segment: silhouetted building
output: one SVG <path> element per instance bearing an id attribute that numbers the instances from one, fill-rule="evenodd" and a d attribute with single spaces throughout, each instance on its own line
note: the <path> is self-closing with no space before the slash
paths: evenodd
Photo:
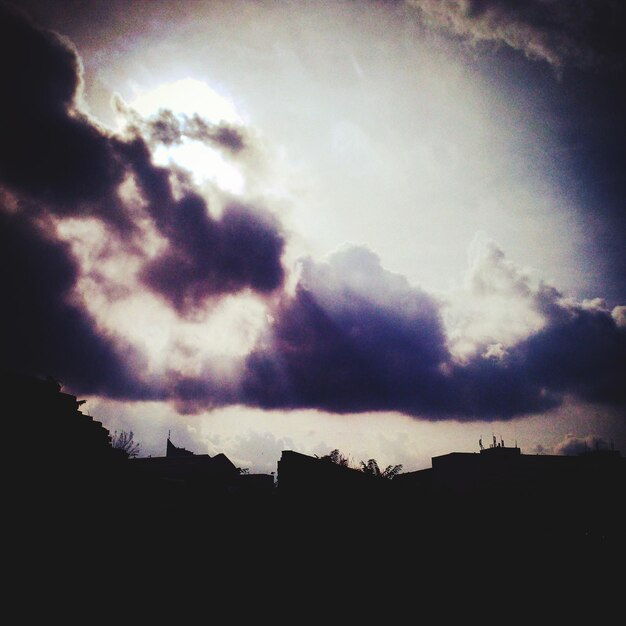
<path id="1" fill-rule="evenodd" d="M 339 546 L 350 541 L 357 550 L 360 545 L 384 550 L 384 546 L 422 556 L 426 554 L 450 557 L 465 552 L 479 554 L 480 545 L 494 543 L 500 551 L 504 545 L 536 551 L 557 548 L 566 553 L 571 543 L 587 555 L 595 550 L 598 543 L 614 548 L 622 544 L 625 519 L 621 496 L 626 486 L 625 461 L 616 450 L 598 450 L 575 457 L 522 454 L 518 447 L 507 447 L 501 442 L 475 453 L 450 453 L 432 458 L 432 468 L 398 474 L 391 480 L 375 477 L 323 458 L 315 458 L 292 451 L 283 451 L 278 466 L 278 492 L 282 506 L 281 519 L 286 532 L 296 527 Z M 376 533 L 388 528 L 393 529 L 382 539 Z"/>
<path id="2" fill-rule="evenodd" d="M 111 493 L 117 491 L 126 457 L 112 446 L 110 432 L 98 421 L 78 409 L 84 402 L 72 395 L 61 391 L 61 384 L 52 378 L 44 379 L 11 371 L 3 371 L 0 377 L 0 393 L 3 424 L 9 445 L 5 446 L 5 461 L 7 465 L 6 485 L 14 499 L 14 505 L 30 511 L 54 512 L 56 516 L 79 515 L 95 508 L 100 510 L 111 506 Z"/>
<path id="3" fill-rule="evenodd" d="M 625 460 L 617 450 L 599 450 L 576 456 L 550 455 L 523 455 L 518 447 L 491 446 L 476 453 L 466 453 L 454 452 L 432 458 L 432 468 L 398 475 L 394 485 L 423 487 L 439 493 L 462 495 L 488 494 L 497 499 L 508 493 L 513 495 L 543 493 L 556 489 L 579 493 L 604 491 L 624 481 Z"/>
<path id="4" fill-rule="evenodd" d="M 194 453 L 184 448 L 175 446 L 171 441 L 168 435 L 166 446 L 166 457 L 175 457 L 190 456 L 194 456 Z"/>
<path id="5" fill-rule="evenodd" d="M 334 462 L 326 458 L 313 457 L 289 450 L 283 451 L 278 464 L 278 489 L 281 496 L 298 497 L 328 497 L 332 496 L 347 497 L 380 492 L 388 486 L 389 481 Z"/>
<path id="6" fill-rule="evenodd" d="M 166 455 L 162 457 L 135 458 L 131 460 L 131 465 L 136 474 L 144 479 L 144 489 L 157 490 L 157 497 L 167 498 L 171 493 L 183 494 L 187 497 L 197 500 L 225 491 L 230 483 L 240 474 L 239 469 L 223 454 L 219 454 L 212 457 L 208 454 L 195 454 L 185 449 L 175 446 L 168 437 L 166 447 Z"/>
<path id="7" fill-rule="evenodd" d="M 196 507 L 210 508 L 215 499 L 242 497 L 253 494 L 267 494 L 274 488 L 274 479 L 272 475 L 258 474 L 245 474 L 222 453 L 211 456 L 207 454 L 197 454 L 173 444 L 168 435 L 165 457 L 132 458 L 130 464 L 136 475 L 142 480 L 141 489 L 149 504 L 156 507 L 190 505 Z"/>
<path id="8" fill-rule="evenodd" d="M 110 432 L 91 416 L 82 413 L 79 408 L 85 401 L 77 400 L 76 396 L 62 392 L 60 383 L 51 378 L 43 379 L 14 372 L 4 372 L 0 376 L 0 388 L 4 426 L 25 439 L 17 440 L 23 454 L 30 455 L 35 451 L 39 455 L 55 460 L 59 463 L 69 459 L 73 463 L 92 463 L 104 460 L 108 460 L 117 455 L 111 446 Z"/>
<path id="9" fill-rule="evenodd" d="M 622 502 L 626 481 L 626 460 L 615 450 L 606 450 L 575 456 L 547 455 L 523 455 L 518 447 L 493 446 L 476 453 L 454 453 L 433 457 L 432 468 L 398 475 L 393 482 L 400 499 L 407 503 L 412 502 L 430 518 L 439 532 L 457 533 L 466 538 L 470 535 L 484 540 L 489 537 L 529 545 L 531 541 L 560 543 L 563 547 L 570 541 L 588 541 L 593 539 L 616 542 L 621 540 L 624 517 Z"/>

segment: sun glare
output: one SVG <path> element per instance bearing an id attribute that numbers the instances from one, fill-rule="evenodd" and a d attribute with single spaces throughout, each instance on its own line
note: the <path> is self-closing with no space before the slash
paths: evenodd
<path id="1" fill-rule="evenodd" d="M 181 122 L 186 118 L 198 115 L 208 123 L 216 125 L 227 124 L 242 126 L 245 122 L 232 101 L 220 94 L 205 83 L 194 79 L 189 78 L 158 86 L 152 90 L 138 92 L 128 104 L 143 117 L 148 118 L 156 115 L 162 110 L 170 110 Z M 210 181 L 225 191 L 238 195 L 244 193 L 245 179 L 239 169 L 225 158 L 219 149 L 204 142 L 186 137 L 182 137 L 181 142 L 173 145 L 159 145 L 153 153 L 154 162 L 158 165 L 167 166 L 174 164 L 189 171 L 197 185 Z"/>
<path id="2" fill-rule="evenodd" d="M 203 82 L 192 78 L 188 78 L 161 85 L 153 89 L 142 91 L 138 90 L 129 104 L 144 117 L 156 114 L 161 109 L 169 109 L 176 114 L 184 114 L 191 115 L 196 112 L 209 122 L 216 124 L 223 123 L 230 123 L 240 125 L 246 122 L 238 112 L 233 102 Z"/>
<path id="3" fill-rule="evenodd" d="M 233 165 L 225 160 L 219 151 L 199 142 L 183 138 L 181 144 L 170 146 L 158 146 L 153 153 L 153 160 L 155 164 L 162 166 L 169 166 L 173 164 L 188 170 L 192 175 L 195 184 L 200 186 L 207 181 L 211 181 L 224 190 L 239 195 L 243 193 L 245 185 L 245 180 L 241 172 Z"/>

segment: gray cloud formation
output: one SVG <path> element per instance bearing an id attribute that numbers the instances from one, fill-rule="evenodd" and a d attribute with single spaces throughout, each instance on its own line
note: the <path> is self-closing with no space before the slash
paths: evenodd
<path id="1" fill-rule="evenodd" d="M 416 9 L 429 25 L 444 29 L 454 34 L 475 42 L 491 42 L 508 46 L 523 53 L 531 59 L 543 60 L 557 68 L 570 65 L 585 67 L 600 65 L 623 66 L 625 47 L 623 28 L 626 11 L 624 4 L 618 0 L 528 0 L 521 2 L 514 0 L 407 0 L 408 4 Z"/>
<path id="2" fill-rule="evenodd" d="M 151 142 L 158 143 L 168 146 L 182 143 L 183 137 L 206 144 L 226 149 L 232 153 L 237 154 L 246 148 L 249 140 L 244 129 L 224 122 L 216 123 L 209 122 L 197 114 L 190 116 L 183 114 L 176 114 L 168 109 L 162 109 L 155 115 L 145 118 L 141 116 L 117 98 L 115 104 L 117 111 L 128 119 L 131 128 Z"/>

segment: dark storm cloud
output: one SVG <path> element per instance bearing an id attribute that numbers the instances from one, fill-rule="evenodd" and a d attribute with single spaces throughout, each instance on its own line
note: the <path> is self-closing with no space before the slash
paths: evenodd
<path id="1" fill-rule="evenodd" d="M 626 404 L 626 326 L 620 325 L 610 312 L 600 307 L 563 306 L 550 320 L 546 328 L 532 335 L 518 346 L 515 351 L 524 364 L 524 371 L 528 379 L 556 392 L 572 393 L 587 401 L 621 405 Z"/>
<path id="2" fill-rule="evenodd" d="M 243 205 L 232 204 L 225 209 L 219 221 L 214 220 L 207 214 L 205 202 L 201 197 L 189 194 L 176 204 L 172 220 L 165 229 L 168 233 L 169 249 L 163 255 L 147 265 L 142 275 L 144 282 L 153 290 L 165 296 L 178 311 L 183 314 L 201 306 L 209 296 L 238 292 L 248 288 L 260 293 L 268 293 L 280 286 L 283 280 L 283 270 L 280 259 L 284 243 L 273 219 Z"/>
<path id="3" fill-rule="evenodd" d="M 0 182 L 34 200 L 45 203 L 49 209 L 60 215 L 97 214 L 100 218 L 116 224 L 128 224 L 115 198 L 114 188 L 121 180 L 123 172 L 113 152 L 107 135 L 76 109 L 76 100 L 81 82 L 81 69 L 79 59 L 70 45 L 53 33 L 34 28 L 24 16 L 0 3 L 0 77 L 3 93 L 0 103 Z"/>
<path id="4" fill-rule="evenodd" d="M 276 311 L 271 336 L 248 357 L 244 394 L 247 402 L 265 407 L 317 408 L 340 413 L 391 410 L 431 419 L 504 419 L 558 407 L 566 393 L 589 401 L 612 404 L 626 404 L 626 331 L 607 310 L 596 304 L 586 306 L 562 303 L 558 291 L 544 286 L 536 296 L 536 305 L 547 318 L 546 327 L 499 356 L 477 356 L 463 364 L 455 363 L 447 349 L 438 302 L 429 295 L 381 268 L 375 255 L 363 249 L 353 249 L 334 256 L 326 265 L 307 264 L 294 297 L 286 297 Z"/>
<path id="5" fill-rule="evenodd" d="M 360 247 L 337 253 L 327 264 L 316 266 L 310 262 L 305 265 L 302 278 L 293 298 L 286 298 L 277 311 L 270 341 L 249 357 L 246 393 L 262 406 L 315 407 L 337 412 L 395 410 L 414 415 L 433 416 L 456 413 L 464 416 L 481 415 L 484 410 L 509 410 L 506 404 L 514 404 L 525 388 L 518 388 L 519 377 L 513 377 L 492 367 L 490 372 L 452 372 L 449 368 L 450 358 L 440 314 L 440 305 L 428 294 L 409 285 L 404 278 L 385 271 L 374 254 Z M 498 382 L 493 381 L 493 374 L 498 374 Z M 509 398 L 512 390 L 517 398 Z"/>
<path id="6" fill-rule="evenodd" d="M 266 210 L 241 203 L 229 203 L 218 220 L 210 215 L 205 199 L 192 190 L 186 190 L 180 198 L 175 198 L 170 178 L 171 170 L 153 165 L 149 146 L 140 135 L 131 140 L 116 143 L 118 153 L 122 155 L 129 169 L 133 171 L 140 190 L 147 203 L 146 208 L 159 232 L 167 241 L 166 252 L 146 265 L 141 275 L 144 285 L 165 298 L 183 316 L 203 305 L 208 298 L 249 289 L 261 294 L 266 294 L 280 287 L 284 278 L 284 269 L 281 261 L 285 243 L 278 221 Z M 162 111 L 158 118 L 150 122 L 166 143 L 178 143 L 183 136 L 190 136 L 185 125 L 168 111 Z M 218 133 L 220 129 L 206 126 L 208 134 Z M 206 124 L 198 116 L 194 124 Z M 193 133 L 204 133 L 194 127 Z"/>
<path id="7" fill-rule="evenodd" d="M 186 415 L 192 415 L 216 408 L 241 403 L 238 381 L 236 377 L 231 377 L 208 363 L 200 376 L 190 376 L 174 372 L 169 372 L 164 381 L 164 386 L 167 390 L 168 398 L 172 403 L 179 414 Z"/>
<path id="8" fill-rule="evenodd" d="M 154 221 L 155 226 L 168 242 L 167 250 L 163 254 L 147 264 L 142 273 L 142 279 L 149 288 L 165 297 L 182 314 L 187 314 L 203 304 L 208 297 L 250 289 L 261 294 L 268 293 L 278 288 L 283 283 L 284 271 L 281 260 L 285 242 L 278 223 L 272 215 L 261 209 L 235 203 L 226 206 L 219 220 L 211 218 L 205 199 L 193 192 L 187 192 L 179 199 L 175 198 L 171 187 L 168 170 L 152 164 L 148 147 L 141 137 L 118 146 L 136 175 L 139 186 L 147 202 L 147 209 Z"/>
<path id="9" fill-rule="evenodd" d="M 97 393 L 119 398 L 147 398 L 157 396 L 154 392 L 136 381 L 132 367 L 140 367 L 140 360 L 130 347 L 116 343 L 97 331 L 93 319 L 71 301 L 71 292 L 79 271 L 64 245 L 46 238 L 39 229 L 21 215 L 0 210 L 0 292 L 3 304 L 0 308 L 1 359 L 3 368 L 41 376 L 51 375 L 81 393 Z"/>
<path id="10" fill-rule="evenodd" d="M 477 42 L 492 42 L 506 45 L 525 54 L 528 58 L 543 60 L 558 68 L 570 65 L 582 67 L 605 65 L 616 67 L 623 66 L 626 44 L 623 35 L 623 28 L 626 11 L 625 4 L 617 0 L 528 0 L 521 2 L 514 0 L 406 0 L 411 7 L 415 7 L 429 25 L 441 28 L 461 37 Z"/>
<path id="11" fill-rule="evenodd" d="M 0 67 L 5 94 L 0 103 L 0 119 L 2 138 L 0 145 L 0 179 L 12 190 L 35 201 L 30 205 L 62 215 L 93 215 L 106 222 L 133 226 L 117 190 L 124 176 L 131 174 L 137 179 L 156 227 L 169 243 L 165 255 L 150 262 L 143 273 L 147 286 L 165 296 L 180 312 L 199 305 L 207 295 L 231 293 L 249 288 L 264 294 L 279 286 L 284 278 L 281 260 L 283 241 L 276 222 L 264 211 L 241 205 L 228 206 L 220 220 L 211 219 L 205 201 L 191 191 L 179 200 L 174 200 L 169 169 L 154 167 L 148 145 L 140 136 L 126 141 L 106 133 L 76 109 L 76 99 L 80 84 L 80 62 L 75 52 L 56 35 L 33 27 L 26 18 L 0 4 L 2 12 L 0 23 Z M 211 126 L 199 118 L 188 120 L 180 126 L 172 113 L 164 112 L 159 119 L 150 122 L 152 131 L 165 143 L 190 135 L 238 150 L 244 146 L 241 134 L 227 126 Z"/>
<path id="12" fill-rule="evenodd" d="M 519 415 L 541 412 L 559 406 L 562 400 L 561 396 L 542 385 L 540 381 L 536 381 L 528 378 L 524 361 L 513 357 L 501 359 L 478 356 L 463 365 L 452 365 L 451 374 L 445 382 L 443 400 L 447 406 L 447 413 L 460 419 L 482 419 L 486 420 L 509 419 Z"/>
<path id="13" fill-rule="evenodd" d="M 133 369 L 140 359 L 134 351 L 100 330 L 93 319 L 71 297 L 80 269 L 67 246 L 55 240 L 50 217 L 92 217 L 111 228 L 107 234 L 132 247 L 135 255 L 140 248 L 132 238 L 141 236 L 135 220 L 149 218 L 166 242 L 164 256 L 146 261 L 142 276 L 146 285 L 166 298 L 182 314 L 200 305 L 207 297 L 250 289 L 264 294 L 280 286 L 284 277 L 281 261 L 284 241 L 276 220 L 265 211 L 241 204 L 226 207 L 220 219 L 211 218 L 205 201 L 188 186 L 184 194 L 174 197 L 170 170 L 153 166 L 148 146 L 142 137 L 122 138 L 104 130 L 79 110 L 82 64 L 71 45 L 56 34 L 37 28 L 22 13 L 0 2 L 0 78 L 3 90 L 0 106 L 0 217 L 2 221 L 2 306 L 3 366 L 59 378 L 80 392 L 101 393 L 116 397 L 157 397 L 157 393 L 137 382 L 141 377 Z M 244 144 L 236 131 L 218 126 L 209 129 L 212 141 L 236 151 Z M 128 205 L 119 194 L 120 184 L 130 176 L 135 180 L 146 206 L 144 215 L 135 201 Z M 191 132 L 200 134 L 206 130 L 194 120 Z M 41 229 L 44 223 L 50 234 L 44 238 Z M 157 129 L 166 133 L 165 123 Z"/>

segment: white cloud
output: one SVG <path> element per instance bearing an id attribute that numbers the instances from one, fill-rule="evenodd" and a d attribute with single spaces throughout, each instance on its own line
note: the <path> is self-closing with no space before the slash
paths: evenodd
<path id="1" fill-rule="evenodd" d="M 479 233 L 474 239 L 469 250 L 469 267 L 462 287 L 445 294 L 444 318 L 450 349 L 454 357 L 462 361 L 482 351 L 489 357 L 503 354 L 506 349 L 544 327 L 547 321 L 545 314 L 540 310 L 537 300 L 541 292 L 541 282 L 536 279 L 531 271 L 519 268 L 509 260 L 496 242 Z"/>

